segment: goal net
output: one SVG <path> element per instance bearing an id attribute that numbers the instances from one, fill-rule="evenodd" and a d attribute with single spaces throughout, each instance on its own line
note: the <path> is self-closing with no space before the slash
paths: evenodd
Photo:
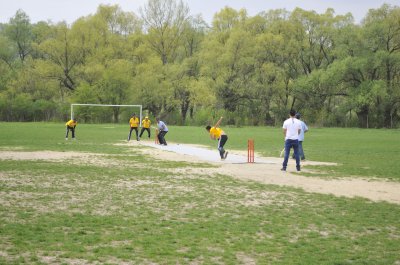
<path id="1" fill-rule="evenodd" d="M 97 107 L 95 108 L 102 107 L 111 107 L 116 111 L 118 117 L 122 115 L 123 116 L 128 116 L 129 118 L 125 117 L 122 117 L 124 121 L 126 118 L 129 119 L 132 113 L 136 113 L 139 118 L 140 122 L 139 124 L 141 124 L 142 118 L 142 105 L 122 105 L 100 104 L 88 104 L 74 103 L 72 104 L 71 105 L 71 119 L 75 118 L 75 110 L 76 112 L 79 107 L 80 112 L 79 116 L 81 120 L 82 115 L 90 116 L 92 112 L 88 112 L 87 108 Z M 121 111 L 120 112 L 120 108 L 124 108 L 126 110 L 125 112 Z M 109 112 L 107 112 L 106 115 L 110 116 Z M 86 110 L 81 109 L 83 108 L 84 106 Z M 115 115 L 115 113 L 112 114 Z"/>

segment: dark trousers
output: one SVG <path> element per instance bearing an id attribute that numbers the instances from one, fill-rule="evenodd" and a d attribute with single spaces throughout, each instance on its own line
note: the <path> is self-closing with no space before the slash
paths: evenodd
<path id="1" fill-rule="evenodd" d="M 138 141 L 138 128 L 136 127 L 131 127 L 130 130 L 128 137 L 128 142 L 130 140 L 131 136 L 133 130 L 135 130 L 136 134 L 136 138 Z"/>
<path id="2" fill-rule="evenodd" d="M 167 144 L 167 143 L 165 139 L 165 135 L 166 135 L 168 131 L 160 131 L 158 135 L 158 139 L 160 144 L 168 145 Z"/>
<path id="3" fill-rule="evenodd" d="M 300 160 L 298 150 L 299 142 L 300 141 L 296 140 L 287 139 L 285 142 L 285 154 L 283 164 L 283 169 L 285 169 L 286 170 L 290 153 L 290 149 L 293 148 L 296 161 L 296 167 L 299 171 L 300 169 Z"/>
<path id="4" fill-rule="evenodd" d="M 148 133 L 148 138 L 152 137 L 151 136 L 150 128 L 146 128 L 142 127 L 140 134 L 139 138 L 140 137 L 142 137 L 143 132 L 146 130 Z"/>
<path id="5" fill-rule="evenodd" d="M 298 153 L 301 160 L 305 160 L 305 156 L 304 151 L 302 146 L 302 142 L 304 141 L 299 141 L 298 149 Z M 295 159 L 295 155 L 293 153 L 292 158 Z"/>
<path id="6" fill-rule="evenodd" d="M 221 136 L 218 140 L 218 149 L 220 153 L 220 157 L 223 158 L 224 156 L 225 151 L 224 148 L 223 148 L 228 139 L 228 136 L 226 135 L 221 135 Z"/>
<path id="7" fill-rule="evenodd" d="M 68 138 L 69 131 L 71 130 L 72 134 L 72 138 L 75 138 L 75 127 L 71 127 L 67 126 L 66 131 L 66 138 Z"/>

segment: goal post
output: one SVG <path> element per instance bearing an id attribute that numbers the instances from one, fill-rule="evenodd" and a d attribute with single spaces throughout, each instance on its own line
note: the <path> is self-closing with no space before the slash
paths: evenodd
<path id="1" fill-rule="evenodd" d="M 74 106 L 87 106 L 104 107 L 135 107 L 140 109 L 139 115 L 140 125 L 141 127 L 142 115 L 142 105 L 122 105 L 104 104 L 88 104 L 76 103 L 72 103 L 71 106 L 71 110 L 70 108 L 71 114 L 71 119 L 75 118 L 74 117 Z"/>

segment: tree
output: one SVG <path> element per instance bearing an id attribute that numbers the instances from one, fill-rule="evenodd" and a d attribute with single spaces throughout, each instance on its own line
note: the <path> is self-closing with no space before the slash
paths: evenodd
<path id="1" fill-rule="evenodd" d="M 180 44 L 180 43 L 186 23 L 189 17 L 189 7 L 181 1 L 177 2 L 174 0 L 149 0 L 148 2 L 140 11 L 147 34 L 147 40 L 150 47 L 159 55 L 163 65 L 173 61 L 176 55 L 175 53 Z"/>
<path id="2" fill-rule="evenodd" d="M 253 97 L 252 91 L 252 77 L 254 74 L 254 47 L 252 37 L 250 32 L 245 31 L 243 27 L 246 21 L 246 11 L 243 9 L 238 12 L 228 7 L 226 7 L 214 16 L 212 31 L 208 35 L 203 44 L 200 56 L 202 64 L 202 70 L 203 74 L 209 77 L 213 82 L 212 90 L 218 100 L 219 108 L 223 108 L 232 113 L 246 107 Z M 234 123 L 234 118 L 227 121 Z"/>
<path id="3" fill-rule="evenodd" d="M 200 46 L 206 33 L 206 28 L 207 26 L 203 19 L 199 16 L 195 17 L 191 17 L 185 22 L 184 29 L 182 36 L 182 46 L 184 50 L 184 54 L 183 57 L 191 57 L 195 55 L 200 49 Z"/>
<path id="4" fill-rule="evenodd" d="M 400 73 L 400 7 L 392 7 L 384 3 L 379 9 L 371 10 L 368 13 L 363 22 L 365 37 L 368 45 L 367 48 L 377 61 L 376 74 L 376 79 L 385 80 L 385 86 L 381 86 L 381 89 L 387 92 L 389 96 L 385 98 L 379 97 L 376 98 L 376 104 L 383 105 L 383 107 L 377 109 L 377 121 L 384 121 L 377 126 L 393 127 L 393 116 L 397 111 L 399 107 L 400 97 L 400 85 L 398 77 Z"/>
<path id="5" fill-rule="evenodd" d="M 170 98 L 172 94 L 170 90 L 170 84 L 166 81 L 166 77 L 162 63 L 157 56 L 151 56 L 147 55 L 146 61 L 136 67 L 136 75 L 133 79 L 133 84 L 131 88 L 128 93 L 132 102 L 141 102 L 145 111 L 146 110 L 151 114 L 155 115 L 159 115 L 165 107 L 166 100 Z"/>
<path id="6" fill-rule="evenodd" d="M 301 9 L 296 9 L 290 16 L 289 20 L 292 24 L 292 31 L 286 31 L 284 34 L 292 33 L 294 37 L 289 40 L 290 45 L 288 50 L 291 58 L 288 58 L 290 68 L 292 84 L 296 86 L 292 93 L 293 99 L 293 104 L 289 107 L 298 109 L 306 107 L 313 110 L 312 116 L 317 117 L 317 120 L 325 120 L 330 115 L 333 107 L 332 102 L 336 102 L 335 98 L 347 95 L 343 88 L 339 83 L 336 71 L 332 68 L 332 72 L 326 73 L 337 58 L 337 35 L 352 24 L 352 16 L 349 14 L 342 16 L 334 16 L 334 9 L 327 9 L 324 14 L 318 14 L 313 11 L 305 11 Z"/>
<path id="7" fill-rule="evenodd" d="M 38 50 L 48 60 L 42 60 L 43 64 L 48 64 L 47 72 L 42 73 L 43 77 L 46 78 L 59 81 L 60 87 L 63 87 L 73 91 L 76 87 L 75 73 L 74 71 L 77 66 L 82 63 L 82 51 L 76 39 L 71 38 L 69 29 L 65 23 L 60 23 L 54 27 L 54 38 L 50 38 L 38 45 Z"/>
<path id="8" fill-rule="evenodd" d="M 6 34 L 10 40 L 16 43 L 18 54 L 21 62 L 24 62 L 25 58 L 31 53 L 32 49 L 31 45 L 33 37 L 32 30 L 32 26 L 30 23 L 30 19 L 26 13 L 20 9 L 16 13 L 14 17 L 10 19 L 10 21 L 5 30 Z"/>
<path id="9" fill-rule="evenodd" d="M 102 19 L 106 24 L 108 29 L 111 34 L 119 34 L 125 36 L 127 36 L 132 33 L 140 31 L 142 24 L 138 17 L 132 12 L 123 12 L 119 5 L 100 5 L 97 10 L 96 15 Z"/>
<path id="10" fill-rule="evenodd" d="M 3 62 L 12 70 L 14 69 L 14 62 L 16 54 L 16 47 L 7 37 L 0 35 L 0 60 Z"/>

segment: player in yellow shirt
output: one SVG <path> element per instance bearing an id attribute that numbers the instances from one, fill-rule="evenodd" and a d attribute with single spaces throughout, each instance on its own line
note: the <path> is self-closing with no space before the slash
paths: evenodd
<path id="1" fill-rule="evenodd" d="M 139 140 L 138 135 L 138 131 L 139 121 L 140 123 L 138 116 L 137 118 L 135 113 L 133 113 L 133 114 L 129 121 L 130 129 L 130 131 L 128 137 L 128 141 L 130 141 L 131 135 L 133 130 L 135 130 L 136 134 L 136 138 L 138 142 Z"/>
<path id="2" fill-rule="evenodd" d="M 76 118 L 74 118 L 70 120 L 66 123 L 66 136 L 65 140 L 68 140 L 68 135 L 70 130 L 72 133 L 72 139 L 76 140 L 75 139 L 75 130 L 77 123 L 77 122 Z"/>
<path id="3" fill-rule="evenodd" d="M 221 160 L 225 160 L 227 158 L 228 152 L 224 150 L 224 146 L 228 139 L 228 137 L 225 133 L 219 126 L 223 118 L 222 116 L 213 127 L 209 126 L 206 127 L 206 129 L 209 133 L 212 140 L 218 140 L 218 149 L 220 154 Z"/>
<path id="4" fill-rule="evenodd" d="M 151 136 L 150 128 L 151 124 L 151 122 L 146 115 L 145 119 L 142 120 L 142 128 L 139 136 L 139 140 L 141 138 L 144 131 L 146 130 L 148 133 L 148 138 L 152 137 Z"/>

